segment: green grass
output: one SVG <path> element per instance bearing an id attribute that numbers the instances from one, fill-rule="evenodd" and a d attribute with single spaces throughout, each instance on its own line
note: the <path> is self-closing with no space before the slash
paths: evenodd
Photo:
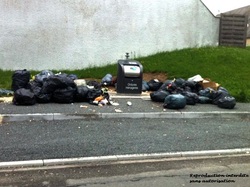
<path id="1" fill-rule="evenodd" d="M 167 73 L 169 79 L 176 78 L 182 78 L 186 79 L 195 75 L 199 74 L 204 78 L 209 78 L 224 87 L 235 97 L 238 102 L 250 102 L 250 79 L 249 75 L 250 71 L 250 48 L 213 47 L 205 47 L 201 48 L 191 48 L 166 52 L 162 52 L 145 57 L 141 57 L 136 59 L 142 63 L 145 72 L 162 72 Z M 116 76 L 117 66 L 116 62 L 103 67 L 93 67 L 81 70 L 76 70 L 70 71 L 60 70 L 63 72 L 76 74 L 80 78 L 94 78 L 101 79 L 105 74 L 110 73 Z M 0 71 L 1 78 L 0 83 L 0 88 L 10 89 L 12 71 Z M 37 71 L 31 71 L 32 75 L 39 73 Z M 59 72 L 59 70 L 52 72 Z"/>
<path id="2" fill-rule="evenodd" d="M 0 69 L 0 88 L 6 89 L 10 89 L 12 80 L 12 73 L 14 72 L 7 70 L 9 71 L 4 71 Z"/>
<path id="3" fill-rule="evenodd" d="M 138 59 L 143 65 L 145 72 L 166 72 L 170 79 L 175 78 L 182 78 L 186 79 L 199 73 L 203 78 L 209 78 L 227 89 L 238 101 L 245 102 L 250 102 L 250 79 L 249 75 L 250 71 L 250 48 L 240 48 L 218 47 L 205 47 L 203 48 L 197 48 L 178 50 L 170 52 L 164 52 L 154 55 Z"/>

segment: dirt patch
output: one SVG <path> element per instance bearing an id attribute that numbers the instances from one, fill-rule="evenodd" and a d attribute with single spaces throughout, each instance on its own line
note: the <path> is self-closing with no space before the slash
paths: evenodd
<path id="1" fill-rule="evenodd" d="M 143 80 L 148 81 L 152 80 L 153 79 L 158 79 L 160 81 L 165 82 L 163 81 L 167 80 L 167 76 L 166 73 L 143 73 Z"/>

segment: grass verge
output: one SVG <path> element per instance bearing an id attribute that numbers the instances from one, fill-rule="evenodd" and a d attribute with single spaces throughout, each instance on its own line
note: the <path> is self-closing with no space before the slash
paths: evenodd
<path id="1" fill-rule="evenodd" d="M 250 102 L 250 79 L 249 75 L 250 71 L 250 47 L 244 48 L 218 47 L 204 47 L 200 48 L 191 48 L 166 52 L 161 52 L 150 56 L 137 58 L 135 59 L 141 62 L 145 72 L 150 72 L 154 73 L 161 72 L 166 73 L 170 79 L 175 78 L 182 78 L 186 79 L 195 75 L 199 74 L 204 78 L 209 78 L 227 89 L 231 95 L 235 97 L 238 102 Z M 70 74 L 75 74 L 80 78 L 91 78 L 100 79 L 108 73 L 116 76 L 117 67 L 117 63 L 101 67 L 93 67 L 80 70 L 61 70 L 63 72 Z M 0 70 L 0 88 L 10 89 L 11 85 L 11 77 L 13 72 Z M 37 71 L 31 71 L 32 76 L 40 72 Z M 52 72 L 59 72 L 59 70 Z"/>

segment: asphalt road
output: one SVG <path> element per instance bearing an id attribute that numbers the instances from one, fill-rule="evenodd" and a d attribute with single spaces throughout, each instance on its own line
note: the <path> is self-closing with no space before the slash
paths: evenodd
<path id="1" fill-rule="evenodd" d="M 218 119 L 124 119 L 109 119 L 95 120 L 78 120 L 35 122 L 19 122 L 7 123 L 0 126 L 0 162 L 13 161 L 62 158 L 99 156 L 129 154 L 173 152 L 182 151 L 214 150 L 223 149 L 246 148 L 250 148 L 250 128 L 248 120 Z"/>
<path id="2" fill-rule="evenodd" d="M 38 168 L 20 168 L 16 170 L 11 169 L 7 170 L 0 170 L 0 186 L 3 187 L 32 187 L 36 186 L 51 187 L 116 187 L 164 187 L 168 186 L 175 187 L 209 187 L 213 186 L 218 187 L 249 187 L 250 181 L 250 156 L 238 156 L 222 157 L 195 158 L 172 160 L 174 159 L 164 160 L 149 161 L 130 163 L 120 163 L 104 165 L 84 166 L 79 165 L 75 166 L 46 167 Z"/>

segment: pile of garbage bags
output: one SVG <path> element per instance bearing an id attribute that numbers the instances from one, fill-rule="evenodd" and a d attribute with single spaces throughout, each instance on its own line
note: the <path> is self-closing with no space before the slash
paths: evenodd
<path id="1" fill-rule="evenodd" d="M 170 109 L 181 109 L 188 105 L 195 105 L 196 103 L 207 104 L 214 104 L 221 108 L 229 109 L 233 109 L 236 104 L 235 98 L 230 95 L 228 91 L 224 88 L 219 86 L 217 89 L 209 87 L 204 88 L 203 79 L 199 79 L 195 80 L 191 79 L 185 80 L 181 78 L 171 80 L 166 80 L 165 82 L 161 82 L 158 80 L 153 80 L 148 83 L 149 89 L 154 88 L 151 90 L 157 90 L 150 93 L 151 100 L 157 102 L 163 102 L 163 107 Z"/>
<path id="2" fill-rule="evenodd" d="M 16 105 L 33 105 L 36 103 L 47 103 L 51 102 L 60 103 L 86 102 L 93 104 L 107 104 L 109 101 L 109 95 L 106 89 L 102 89 L 101 84 L 96 81 L 80 82 L 78 81 L 76 84 L 75 80 L 77 80 L 77 76 L 72 74 L 70 75 L 63 73 L 55 74 L 48 70 L 44 70 L 35 76 L 33 80 L 30 81 L 30 72 L 24 69 L 25 70 L 18 70 L 13 73 L 12 80 L 12 89 L 14 92 L 13 103 Z"/>
<path id="3" fill-rule="evenodd" d="M 107 89 L 103 88 L 103 86 L 115 86 L 116 80 L 111 74 L 105 75 L 100 83 L 96 81 L 86 81 L 83 79 L 78 79 L 76 75 L 70 74 L 70 75 L 63 73 L 55 74 L 51 71 L 47 70 L 43 70 L 32 79 L 34 80 L 30 80 L 30 72 L 24 69 L 25 70 L 18 70 L 13 73 L 12 80 L 12 91 L 14 92 L 13 103 L 16 105 L 32 105 L 36 103 L 47 103 L 51 102 L 60 103 L 86 102 L 97 105 L 103 105 L 110 104 L 110 97 Z M 235 98 L 231 96 L 227 90 L 218 84 L 208 80 L 204 79 L 199 75 L 192 77 L 187 80 L 179 78 L 162 82 L 157 79 L 153 79 L 149 81 L 142 81 L 142 91 L 150 91 L 150 97 L 152 101 L 158 102 L 162 102 L 164 108 L 173 109 L 181 109 L 188 105 L 195 105 L 196 103 L 207 104 L 214 104 L 221 108 L 232 109 L 236 106 L 236 102 Z"/>

